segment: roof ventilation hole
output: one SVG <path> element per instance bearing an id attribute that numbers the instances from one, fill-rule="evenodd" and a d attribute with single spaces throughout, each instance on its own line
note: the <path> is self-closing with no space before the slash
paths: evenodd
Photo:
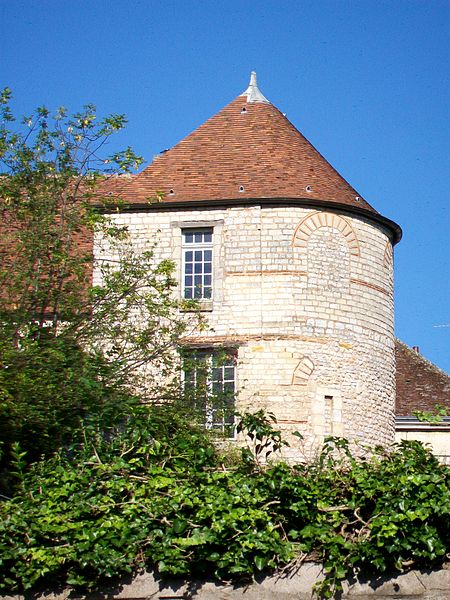
<path id="1" fill-rule="evenodd" d="M 243 114 L 247 112 L 247 111 L 246 107 L 243 107 L 241 111 L 241 114 Z"/>
<path id="2" fill-rule="evenodd" d="M 305 188 L 308 193 L 312 192 L 312 187 L 311 185 L 307 185 L 309 186 L 305 186 L 307 187 Z"/>
<path id="3" fill-rule="evenodd" d="M 174 193 L 175 193 L 173 189 L 170 189 L 169 191 L 169 195 L 174 195 Z"/>
<path id="4" fill-rule="evenodd" d="M 360 200 L 361 200 L 359 196 L 355 196 L 355 200 L 358 202 L 360 202 Z"/>
<path id="5" fill-rule="evenodd" d="M 239 192 L 244 192 L 245 190 L 244 186 L 242 185 L 240 186 L 239 187 Z"/>

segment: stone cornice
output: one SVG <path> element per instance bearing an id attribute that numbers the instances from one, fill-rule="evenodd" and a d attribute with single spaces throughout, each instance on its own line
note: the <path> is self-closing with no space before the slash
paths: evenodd
<path id="1" fill-rule="evenodd" d="M 400 226 L 390 219 L 370 210 L 328 200 L 321 200 L 309 198 L 275 198 L 253 198 L 205 200 L 169 201 L 155 202 L 135 203 L 113 204 L 107 207 L 101 205 L 97 205 L 98 210 L 104 213 L 113 213 L 117 211 L 124 213 L 159 212 L 184 210 L 199 209 L 203 210 L 241 206 L 252 206 L 257 205 L 263 208 L 271 208 L 295 206 L 310 208 L 317 208 L 357 217 L 362 217 L 387 229 L 394 245 L 400 241 L 402 236 L 402 230 Z"/>

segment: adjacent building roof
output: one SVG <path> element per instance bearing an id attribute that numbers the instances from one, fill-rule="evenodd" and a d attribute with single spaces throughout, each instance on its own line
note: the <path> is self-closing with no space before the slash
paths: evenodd
<path id="1" fill-rule="evenodd" d="M 396 339 L 395 353 L 396 359 L 396 414 L 400 416 L 411 416 L 414 411 L 432 411 L 436 405 L 446 406 L 450 412 L 450 376 L 422 356 L 417 349 L 413 349 Z"/>

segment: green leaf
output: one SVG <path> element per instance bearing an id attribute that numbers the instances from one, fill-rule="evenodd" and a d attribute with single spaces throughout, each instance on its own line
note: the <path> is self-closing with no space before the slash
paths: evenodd
<path id="1" fill-rule="evenodd" d="M 173 528 L 174 532 L 178 534 L 184 532 L 187 528 L 188 524 L 187 521 L 182 519 L 176 518 L 173 522 Z"/>
<path id="2" fill-rule="evenodd" d="M 254 562 L 256 566 L 259 571 L 263 570 L 267 565 L 268 564 L 268 560 L 266 557 L 260 556 L 255 556 L 254 561 Z"/>

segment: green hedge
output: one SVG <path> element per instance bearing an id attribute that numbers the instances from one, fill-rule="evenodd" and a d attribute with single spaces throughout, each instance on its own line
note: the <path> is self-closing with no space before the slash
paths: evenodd
<path id="1" fill-rule="evenodd" d="M 291 467 L 281 461 L 263 468 L 259 459 L 217 452 L 213 443 L 199 428 L 190 424 L 180 408 L 138 408 L 120 428 L 106 433 L 87 429 L 83 443 L 31 467 L 24 475 L 18 465 L 19 492 L 0 504 L 0 592 L 11 594 L 58 584 L 93 589 L 110 577 L 119 576 L 143 567 L 154 568 L 162 575 L 209 576 L 220 578 L 250 578 L 258 572 L 296 564 L 308 557 L 324 562 L 326 577 L 316 592 L 330 598 L 345 577 L 364 571 L 376 573 L 441 565 L 448 551 L 450 524 L 449 469 L 441 464 L 417 442 L 403 443 L 391 453 L 376 450 L 372 456 L 361 461 L 352 456 L 345 440 L 330 440 L 315 463 Z M 279 445 L 279 437 L 262 414 L 256 414 L 249 433 L 267 453 L 273 441 Z M 258 418 L 262 428 L 254 425 Z"/>

